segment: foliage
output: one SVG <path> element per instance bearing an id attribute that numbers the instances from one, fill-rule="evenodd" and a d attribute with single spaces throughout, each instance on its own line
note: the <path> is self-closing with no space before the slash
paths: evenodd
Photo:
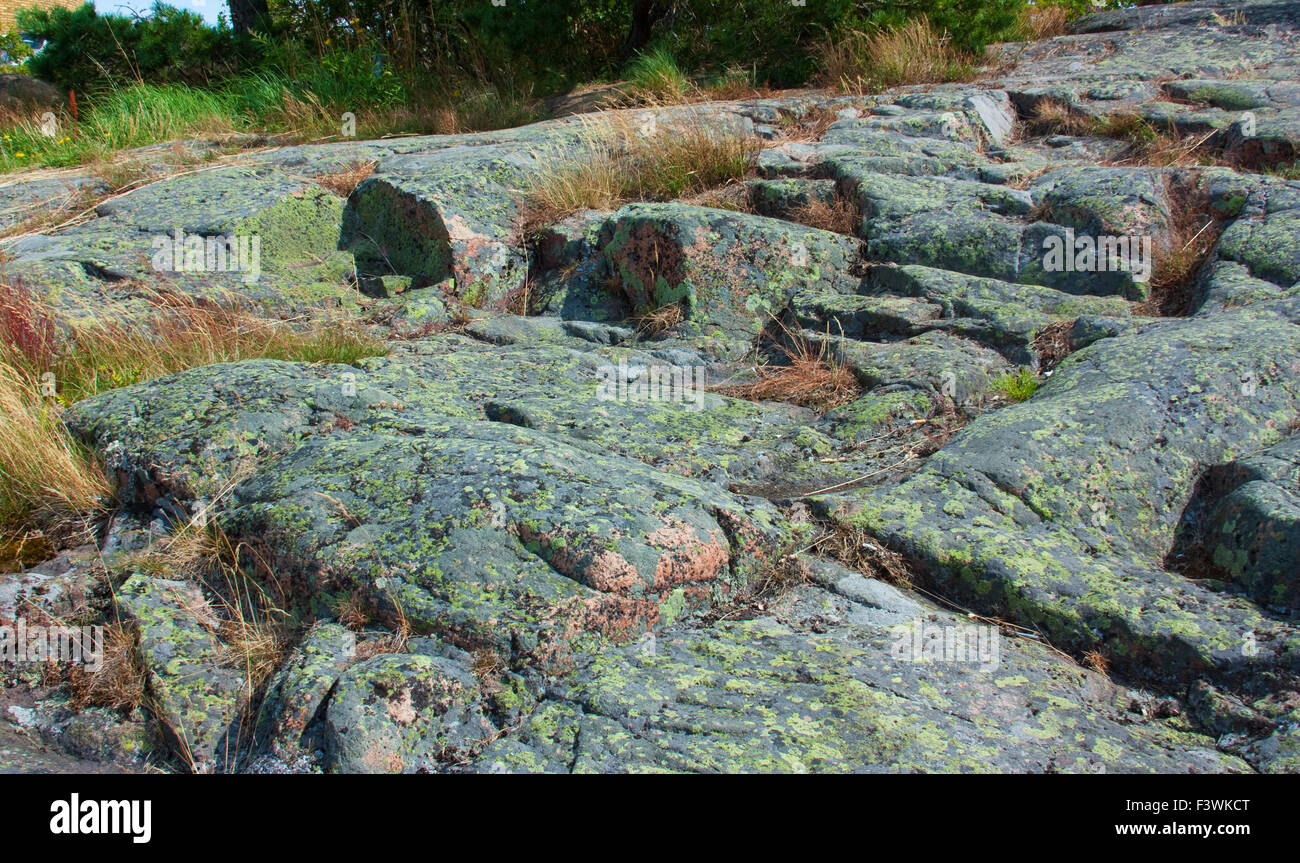
<path id="1" fill-rule="evenodd" d="M 16 65 L 25 63 L 32 55 L 32 51 L 29 45 L 21 39 L 19 31 L 15 29 L 0 34 L 0 55 L 5 63 Z"/>
<path id="2" fill-rule="evenodd" d="M 1039 380 L 1029 368 L 1023 367 L 1016 372 L 1000 376 L 991 382 L 989 390 L 995 395 L 1015 403 L 1026 401 L 1036 392 L 1039 386 Z"/>
<path id="3" fill-rule="evenodd" d="M 690 90 L 690 80 L 678 65 L 672 54 L 663 47 L 638 54 L 627 69 L 626 76 L 636 96 L 659 102 L 680 102 Z"/>
<path id="4" fill-rule="evenodd" d="M 33 75 L 66 88 L 85 93 L 102 87 L 135 82 L 206 84 L 230 74 L 237 68 L 247 51 L 228 28 L 207 26 L 198 14 L 157 2 L 148 17 L 135 18 L 98 14 L 90 3 L 70 9 L 60 7 L 22 9 L 16 14 L 20 31 L 49 43 L 27 62 Z"/>

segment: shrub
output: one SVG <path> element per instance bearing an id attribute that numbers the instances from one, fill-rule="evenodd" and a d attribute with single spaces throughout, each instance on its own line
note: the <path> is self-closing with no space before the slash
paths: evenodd
<path id="1" fill-rule="evenodd" d="M 24 64 L 32 55 L 32 51 L 29 45 L 21 39 L 19 30 L 13 29 L 0 34 L 0 61 L 9 64 Z"/>
<path id="2" fill-rule="evenodd" d="M 228 29 L 208 27 L 199 15 L 158 2 L 152 8 L 152 15 L 135 19 L 118 15 L 99 15 L 90 3 L 76 8 L 22 9 L 16 14 L 20 31 L 49 42 L 44 49 L 27 63 L 33 75 L 58 85 L 65 90 L 74 89 L 82 92 L 133 82 L 202 84 L 231 75 L 245 59 L 250 49 Z"/>

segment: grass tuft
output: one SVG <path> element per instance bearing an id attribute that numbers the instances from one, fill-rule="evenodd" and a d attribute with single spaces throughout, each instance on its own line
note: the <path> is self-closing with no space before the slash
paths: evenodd
<path id="1" fill-rule="evenodd" d="M 857 206 L 845 196 L 837 195 L 831 204 L 820 200 L 811 200 L 806 204 L 792 209 L 785 217 L 789 221 L 819 229 L 856 237 L 862 220 Z"/>
<path id="2" fill-rule="evenodd" d="M 95 459 L 68 435 L 61 421 L 61 407 L 42 387 L 40 381 L 4 362 L 0 362 L 0 531 L 20 535 L 39 525 L 59 534 L 68 532 L 78 520 L 98 512 L 108 499 L 109 486 Z M 26 560 L 20 553 L 14 556 L 20 560 Z"/>
<path id="3" fill-rule="evenodd" d="M 106 503 L 110 488 L 93 458 L 70 437 L 61 420 L 62 407 L 100 392 L 200 366 L 257 358 L 348 364 L 387 352 L 384 346 L 358 328 L 335 321 L 286 322 L 259 317 L 248 308 L 207 302 L 161 292 L 150 295 L 155 310 L 142 321 L 102 320 L 82 326 L 58 325 L 54 313 L 24 285 L 0 283 L 0 529 L 11 537 L 44 527 L 54 534 L 65 533 L 78 521 L 95 516 Z"/>
<path id="4" fill-rule="evenodd" d="M 359 184 L 372 174 L 377 165 L 377 161 L 372 160 L 364 162 L 357 161 L 337 171 L 318 175 L 312 178 L 314 182 L 340 197 L 345 198 L 349 197 Z"/>
<path id="5" fill-rule="evenodd" d="M 990 384 L 989 391 L 996 397 L 1004 399 L 1013 403 L 1018 403 L 1026 401 L 1035 393 L 1039 386 L 1039 380 L 1028 367 L 1023 367 L 1016 372 L 1005 374 L 994 379 Z"/>
<path id="6" fill-rule="evenodd" d="M 655 336 L 671 330 L 684 320 L 685 314 L 680 304 L 676 303 L 669 303 L 656 309 L 644 312 L 636 316 L 633 320 L 637 327 L 639 333 L 644 336 Z"/>
<path id="7" fill-rule="evenodd" d="M 753 174 L 761 147 L 761 140 L 692 112 L 663 121 L 651 121 L 638 112 L 621 113 L 589 128 L 587 153 L 582 157 L 559 164 L 533 177 L 525 191 L 525 230 L 533 230 L 582 209 L 611 210 L 631 200 L 668 200 L 718 187 Z"/>
<path id="8" fill-rule="evenodd" d="M 148 701 L 146 668 L 139 652 L 135 628 L 118 621 L 103 626 L 102 666 L 98 672 L 91 673 L 75 665 L 67 669 L 65 682 L 70 696 L 70 704 L 75 711 L 94 706 L 116 710 L 129 711 L 146 705 Z"/>
<path id="9" fill-rule="evenodd" d="M 1102 137 L 1124 142 L 1128 145 L 1112 164 L 1163 167 L 1204 166 L 1225 163 L 1221 147 L 1211 142 L 1216 133 L 1214 129 L 1203 135 L 1180 135 L 1174 128 L 1162 129 L 1139 115 L 1129 112 L 1120 112 L 1101 117 L 1090 116 L 1058 100 L 1046 99 L 1036 104 L 1023 129 L 1027 134 L 1037 136 L 1060 134 L 1082 137 Z"/>
<path id="10" fill-rule="evenodd" d="M 1192 182 L 1167 182 L 1172 220 L 1168 242 L 1156 244 L 1150 283 L 1150 297 L 1136 310 L 1142 314 L 1165 316 L 1183 316 L 1190 312 L 1195 292 L 1195 283 L 1200 271 L 1216 245 L 1224 226 L 1224 216 L 1216 213 L 1205 190 Z"/>
<path id="11" fill-rule="evenodd" d="M 791 403 L 825 412 L 852 401 L 860 395 L 862 389 L 851 369 L 832 356 L 828 341 L 822 340 L 815 347 L 807 337 L 778 320 L 780 352 L 784 355 L 782 364 L 762 364 L 753 368 L 758 380 L 748 383 L 728 386 L 720 389 L 723 394 L 752 401 L 773 400 Z"/>
<path id="12" fill-rule="evenodd" d="M 688 100 L 694 90 L 689 78 L 677 63 L 670 51 L 660 47 L 637 54 L 627 68 L 626 74 L 629 84 L 629 96 L 637 102 L 655 104 L 677 104 Z"/>
<path id="13" fill-rule="evenodd" d="M 17 364 L 34 379 L 50 371 L 59 388 L 60 400 L 68 405 L 97 393 L 196 367 L 246 359 L 277 359 L 302 362 L 327 362 L 348 364 L 387 352 L 383 345 L 357 328 L 338 321 L 287 322 L 262 317 L 237 302 L 217 303 L 154 290 L 148 297 L 155 308 L 143 321 L 101 320 L 72 328 L 68 346 L 51 361 L 48 351 L 11 350 L 5 361 Z"/>
<path id="14" fill-rule="evenodd" d="M 902 555 L 888 548 L 879 540 L 861 528 L 842 522 L 837 522 L 819 544 L 819 550 L 850 568 L 871 577 L 903 587 L 911 587 L 915 579 L 913 568 Z"/>
<path id="15" fill-rule="evenodd" d="M 1060 5 L 1045 3 L 1036 3 L 1032 5 L 1026 4 L 1020 11 L 1020 17 L 1017 27 L 1017 36 L 1026 41 L 1046 39 L 1066 35 L 1068 31 L 1068 25 L 1072 17 L 1070 11 Z"/>
<path id="16" fill-rule="evenodd" d="M 871 93 L 897 86 L 967 80 L 975 75 L 977 58 L 957 48 L 948 33 L 936 28 L 921 16 L 894 30 L 852 31 L 834 36 L 821 43 L 820 52 L 823 82 L 851 93 Z"/>

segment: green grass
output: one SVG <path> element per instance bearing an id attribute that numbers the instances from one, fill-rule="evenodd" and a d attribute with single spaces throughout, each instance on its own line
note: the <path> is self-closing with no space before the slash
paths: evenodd
<path id="1" fill-rule="evenodd" d="M 182 85 L 159 85 L 143 84 L 117 89 L 102 95 L 83 108 L 78 122 L 65 109 L 58 118 L 58 128 L 54 137 L 43 134 L 39 117 L 17 118 L 0 131 L 0 170 L 8 172 L 37 166 L 60 167 L 102 160 L 115 151 L 191 137 L 222 135 L 253 130 L 258 126 L 257 117 L 267 117 L 282 106 L 281 96 L 270 87 L 250 80 L 247 86 L 233 86 L 219 90 L 209 90 Z"/>
<path id="2" fill-rule="evenodd" d="M 639 54 L 628 66 L 625 74 L 630 84 L 633 97 L 643 101 L 657 103 L 674 103 L 683 101 L 690 95 L 692 88 L 691 81 L 670 52 L 661 47 Z"/>
<path id="3" fill-rule="evenodd" d="M 1038 378 L 1027 368 L 1022 368 L 1016 372 L 1005 374 L 993 380 L 988 390 L 995 395 L 1014 403 L 1024 402 L 1034 394 L 1040 385 Z"/>
<path id="4" fill-rule="evenodd" d="M 141 84 L 119 87 L 85 100 L 76 119 L 64 108 L 57 114 L 57 131 L 52 137 L 42 133 L 40 113 L 0 118 L 0 173 L 40 167 L 62 167 L 107 161 L 118 151 L 189 138 L 217 139 L 238 134 L 282 133 L 296 140 L 315 140 L 340 136 L 344 110 L 357 114 L 356 135 L 362 139 L 401 133 L 445 134 L 514 127 L 541 119 L 534 103 L 526 92 L 485 86 L 457 87 L 409 98 L 399 87 L 355 99 L 347 83 L 317 69 L 299 80 L 274 72 L 253 72 L 218 87 L 204 88 L 178 84 Z"/>
<path id="5" fill-rule="evenodd" d="M 1265 168 L 1263 172 L 1270 176 L 1285 180 L 1300 180 L 1300 161 L 1296 161 L 1289 164 L 1278 164 Z"/>

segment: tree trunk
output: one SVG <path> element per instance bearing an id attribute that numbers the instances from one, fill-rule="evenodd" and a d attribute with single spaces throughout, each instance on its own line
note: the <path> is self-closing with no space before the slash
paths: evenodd
<path id="1" fill-rule="evenodd" d="M 625 62 L 649 43 L 655 24 L 667 16 L 670 6 L 670 0 L 634 0 L 632 18 L 621 54 L 621 60 Z"/>
<path id="2" fill-rule="evenodd" d="M 231 23 L 233 30 L 237 33 L 250 33 L 255 27 L 264 26 L 265 21 L 269 19 L 268 0 L 227 0 L 231 14 Z"/>

